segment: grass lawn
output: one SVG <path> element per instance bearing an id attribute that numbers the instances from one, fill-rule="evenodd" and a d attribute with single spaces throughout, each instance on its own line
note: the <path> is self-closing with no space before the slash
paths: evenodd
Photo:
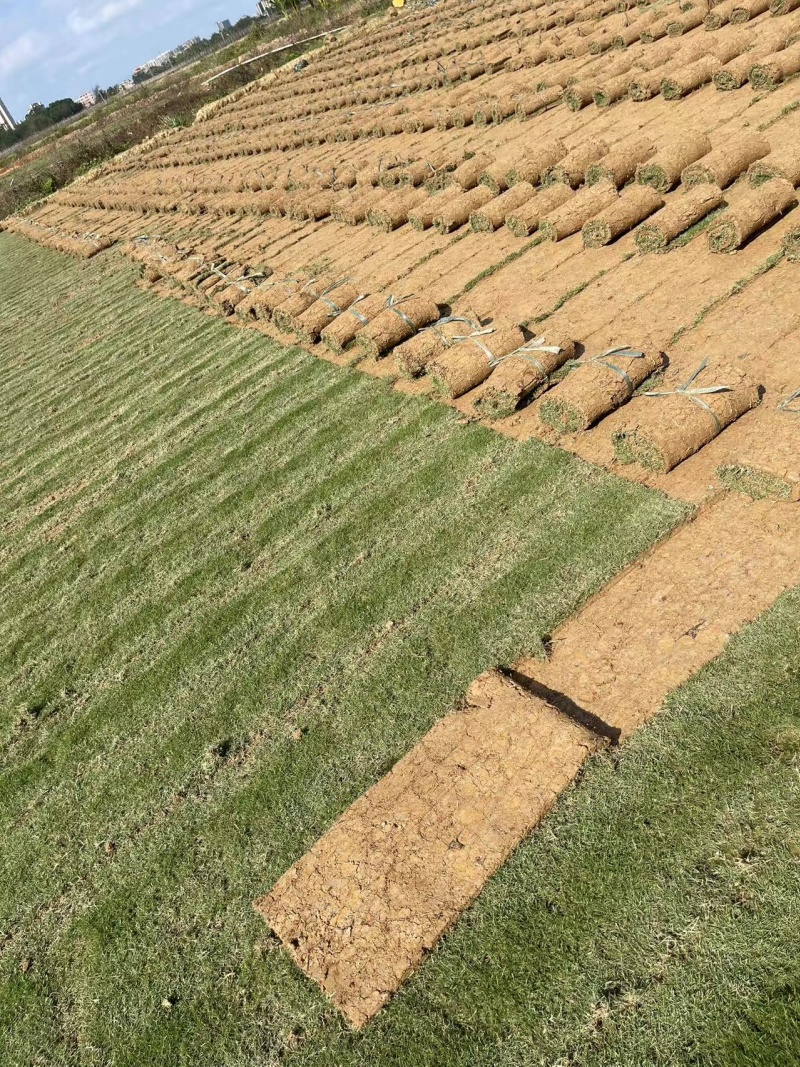
<path id="1" fill-rule="evenodd" d="M 131 269 L 113 255 L 78 264 L 9 236 L 0 236 L 0 500 L 0 1064 L 261 1067 L 274 1064 L 490 1065 L 796 1062 L 800 931 L 800 597 L 788 596 L 673 700 L 671 709 L 615 755 L 600 757 L 387 1010 L 361 1035 L 353 1035 L 271 940 L 250 906 L 335 818 L 457 701 L 477 672 L 528 651 L 621 567 L 683 518 L 683 507 L 536 442 L 515 445 L 433 403 L 396 394 L 385 385 L 136 290 Z"/>

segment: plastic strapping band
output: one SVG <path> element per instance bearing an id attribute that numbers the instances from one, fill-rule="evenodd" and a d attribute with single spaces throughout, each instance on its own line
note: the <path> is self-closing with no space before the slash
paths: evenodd
<path id="1" fill-rule="evenodd" d="M 629 395 L 633 395 L 634 387 L 631 379 L 626 371 L 609 361 L 606 357 L 614 355 L 624 354 L 628 358 L 634 359 L 639 358 L 644 358 L 644 352 L 632 349 L 627 346 L 621 346 L 603 352 L 589 360 L 574 361 L 573 366 L 579 367 L 597 363 L 606 367 L 618 375 L 627 384 Z"/>
<path id="2" fill-rule="evenodd" d="M 793 402 L 800 399 L 800 389 L 798 389 L 778 405 L 778 410 L 796 414 L 800 414 L 800 408 L 791 406 Z"/>
<path id="3" fill-rule="evenodd" d="M 397 299 L 391 295 L 387 299 L 386 308 L 392 311 L 405 322 L 407 326 L 411 329 L 413 334 L 417 332 L 417 327 L 403 311 L 398 306 L 401 301 L 409 298 L 407 297 Z"/>
<path id="4" fill-rule="evenodd" d="M 489 327 L 473 332 L 472 334 L 456 337 L 453 339 L 457 341 L 468 340 L 475 344 L 487 357 L 490 367 L 494 368 L 500 361 L 480 339 L 481 336 L 489 335 L 495 332 L 495 327 Z"/>
<path id="5" fill-rule="evenodd" d="M 467 318 L 459 316 L 446 316 L 425 328 L 419 332 L 424 332 L 428 330 L 433 331 L 448 347 L 456 338 L 449 338 L 441 332 L 441 327 L 449 323 L 458 322 L 466 324 L 477 330 L 478 326 Z"/>
<path id="6" fill-rule="evenodd" d="M 368 324 L 368 319 L 355 310 L 355 305 L 367 298 L 367 294 L 359 295 L 351 306 L 347 310 L 350 314 L 364 325 Z"/>
<path id="7" fill-rule="evenodd" d="M 547 352 L 557 354 L 563 350 L 560 346 L 546 346 L 544 335 L 530 342 L 511 353 L 502 359 L 518 358 L 530 363 L 536 367 L 542 374 L 547 382 L 550 380 L 550 374 L 545 368 L 539 359 L 532 355 L 533 352 Z"/>
<path id="8" fill-rule="evenodd" d="M 723 428 L 716 414 L 706 402 L 700 398 L 704 394 L 713 394 L 730 391 L 730 387 L 722 385 L 692 389 L 692 384 L 708 366 L 708 360 L 704 359 L 699 366 L 681 386 L 674 390 L 668 391 L 650 391 L 642 394 L 646 396 L 666 396 L 670 395 L 685 396 L 708 413 L 714 421 L 717 433 L 721 433 Z"/>

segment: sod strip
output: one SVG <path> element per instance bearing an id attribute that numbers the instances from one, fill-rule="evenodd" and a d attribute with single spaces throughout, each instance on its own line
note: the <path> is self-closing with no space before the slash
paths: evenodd
<path id="1" fill-rule="evenodd" d="M 747 194 L 737 203 L 735 209 L 730 209 L 709 229 L 707 239 L 709 250 L 714 253 L 726 253 L 736 251 L 751 237 L 765 228 L 797 204 L 797 196 L 791 183 L 781 178 L 774 178 L 763 184 L 749 189 Z"/>
<path id="2" fill-rule="evenodd" d="M 469 691 L 467 708 L 444 719 L 380 781 L 353 805 L 255 906 L 303 970 L 318 983 L 356 1028 L 364 1025 L 406 979 L 517 844 L 543 818 L 555 798 L 605 738 L 622 739 L 659 711 L 667 694 L 721 652 L 730 635 L 765 610 L 783 592 L 800 580 L 800 546 L 788 515 L 774 505 L 745 505 L 739 496 L 712 505 L 595 596 L 581 612 L 556 632 L 550 661 L 523 661 L 512 674 L 523 690 L 495 671 L 480 677 Z M 571 717 L 547 704 L 548 697 L 570 707 Z"/>
<path id="3" fill-rule="evenodd" d="M 673 240 L 719 207 L 723 202 L 723 193 L 717 186 L 706 184 L 696 187 L 682 194 L 678 194 L 659 212 L 639 227 L 635 235 L 636 248 L 642 253 L 662 251 Z"/>
<path id="4" fill-rule="evenodd" d="M 255 902 L 256 909 L 283 941 L 302 970 L 319 985 L 355 1027 L 361 1027 L 383 1006 L 516 847 L 549 811 L 553 802 L 601 742 L 596 734 L 492 671 L 471 688 L 466 709 L 443 718 L 383 779 L 352 805 L 317 844 L 281 878 L 271 893 Z"/>

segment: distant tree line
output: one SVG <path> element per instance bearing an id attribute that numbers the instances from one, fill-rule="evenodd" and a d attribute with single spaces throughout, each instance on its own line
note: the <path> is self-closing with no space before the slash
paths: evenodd
<path id="1" fill-rule="evenodd" d="M 0 130 L 0 150 L 6 149 L 26 139 L 34 134 L 40 133 L 83 110 L 82 105 L 70 98 L 66 98 L 52 102 L 46 106 L 39 103 L 33 104 L 24 120 L 12 131 Z"/>

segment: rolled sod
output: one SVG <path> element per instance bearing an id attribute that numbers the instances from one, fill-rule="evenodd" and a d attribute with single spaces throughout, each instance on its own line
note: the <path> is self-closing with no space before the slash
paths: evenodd
<path id="1" fill-rule="evenodd" d="M 772 0 L 769 10 L 773 16 L 786 14 L 797 9 L 800 5 L 800 0 Z"/>
<path id="2" fill-rule="evenodd" d="M 351 193 L 347 193 L 336 202 L 331 211 L 332 218 L 348 225 L 354 226 L 365 221 L 370 209 L 380 203 L 385 194 L 383 189 L 371 188 L 364 192 L 360 186 Z"/>
<path id="3" fill-rule="evenodd" d="M 736 207 L 728 210 L 709 230 L 707 238 L 709 250 L 715 253 L 735 252 L 750 238 L 797 204 L 797 196 L 791 183 L 781 178 L 774 178 L 759 186 L 750 188 L 746 196 L 736 203 Z"/>
<path id="4" fill-rule="evenodd" d="M 524 154 L 507 170 L 507 182 L 510 187 L 519 182 L 527 182 L 534 186 L 538 184 L 547 170 L 562 160 L 567 154 L 567 150 L 562 141 L 558 140 L 545 141 L 527 149 Z"/>
<path id="5" fill-rule="evenodd" d="M 435 128 L 437 116 L 432 110 L 428 109 L 411 112 L 404 117 L 402 123 L 403 131 L 407 133 L 422 133 Z"/>
<path id="6" fill-rule="evenodd" d="M 584 141 L 573 149 L 559 162 L 549 168 L 543 176 L 542 184 L 547 185 L 562 183 L 576 188 L 584 182 L 587 169 L 591 164 L 597 161 L 608 152 L 608 145 L 601 138 L 592 138 Z"/>
<path id="7" fill-rule="evenodd" d="M 636 43 L 640 38 L 640 32 L 635 23 L 624 28 L 620 31 L 612 36 L 611 43 L 612 50 L 623 50 Z"/>
<path id="8" fill-rule="evenodd" d="M 739 177 L 751 164 L 767 155 L 770 151 L 769 142 L 762 136 L 756 133 L 743 133 L 714 149 L 706 156 L 684 169 L 681 175 L 681 182 L 688 188 L 704 183 L 714 184 L 723 189 Z"/>
<path id="9" fill-rule="evenodd" d="M 691 131 L 673 141 L 659 152 L 653 159 L 638 166 L 636 170 L 636 183 L 649 186 L 664 194 L 680 182 L 681 174 L 685 168 L 711 151 L 711 146 L 708 136 L 700 131 Z"/>
<path id="10" fill-rule="evenodd" d="M 680 99 L 699 88 L 711 82 L 715 73 L 720 69 L 721 63 L 715 56 L 704 56 L 692 63 L 679 69 L 661 81 L 660 86 L 661 95 L 667 100 L 673 100 Z"/>
<path id="11" fill-rule="evenodd" d="M 537 229 L 542 218 L 546 216 L 572 198 L 574 194 L 569 186 L 561 184 L 539 190 L 521 206 L 508 214 L 505 221 L 506 226 L 515 237 L 527 237 Z"/>
<path id="12" fill-rule="evenodd" d="M 748 180 L 751 185 L 756 186 L 761 185 L 775 177 L 780 177 L 785 179 L 795 186 L 800 184 L 800 143 L 787 139 L 784 143 L 777 146 L 766 156 L 752 164 L 748 170 Z"/>
<path id="13" fill-rule="evenodd" d="M 481 176 L 484 172 L 493 162 L 492 157 L 484 153 L 480 153 L 461 163 L 452 173 L 451 178 L 452 182 L 466 192 L 477 186 Z"/>
<path id="14" fill-rule="evenodd" d="M 329 216 L 337 200 L 335 194 L 328 192 L 314 196 L 295 199 L 289 212 L 290 217 L 300 221 L 318 221 Z"/>
<path id="15" fill-rule="evenodd" d="M 387 193 L 383 200 L 371 208 L 367 214 L 366 221 L 371 225 L 384 232 L 389 233 L 403 225 L 408 221 L 409 212 L 421 203 L 428 199 L 428 195 L 424 190 L 416 188 L 407 188 L 402 190 Z"/>
<path id="16" fill-rule="evenodd" d="M 588 249 L 604 246 L 626 233 L 664 205 L 663 196 L 648 186 L 633 185 L 621 193 L 616 200 L 583 225 L 582 232 L 584 247 Z"/>
<path id="17" fill-rule="evenodd" d="M 655 146 L 648 137 L 636 137 L 613 147 L 605 156 L 588 167 L 586 173 L 586 185 L 594 185 L 601 181 L 612 181 L 619 189 L 634 177 L 637 166 L 655 155 Z"/>
<path id="18" fill-rule="evenodd" d="M 636 77 L 630 80 L 628 86 L 628 97 L 635 102 L 641 102 L 649 100 L 659 94 L 663 80 L 663 73 L 658 70 L 648 70 L 636 75 Z"/>
<path id="19" fill-rule="evenodd" d="M 487 379 L 477 390 L 474 405 L 480 414 L 494 420 L 508 417 L 524 403 L 534 399 L 547 389 L 552 375 L 575 355 L 575 342 L 566 335 L 547 334 L 503 358 Z"/>
<path id="20" fill-rule="evenodd" d="M 618 196 L 616 187 L 611 182 L 601 182 L 576 193 L 560 207 L 540 220 L 539 230 L 547 240 L 558 241 L 578 232 L 586 222 L 616 200 Z"/>
<path id="21" fill-rule="evenodd" d="M 473 334 L 454 345 L 429 364 L 428 371 L 438 392 L 451 398 L 457 398 L 483 382 L 491 373 L 499 359 L 525 344 L 525 338 L 518 326 L 501 326 L 490 331 Z"/>
<path id="22" fill-rule="evenodd" d="M 404 377 L 415 378 L 422 374 L 431 362 L 442 354 L 456 343 L 455 338 L 479 330 L 478 317 L 469 308 L 454 320 L 435 323 L 422 330 L 395 348 L 393 352 L 393 357 L 398 370 Z"/>
<path id="23" fill-rule="evenodd" d="M 438 305 L 428 296 L 411 296 L 391 304 L 387 303 L 382 311 L 356 334 L 356 342 L 364 357 L 377 359 L 382 357 L 397 345 L 406 340 L 420 329 L 436 321 L 440 317 Z"/>
<path id="24" fill-rule="evenodd" d="M 263 285 L 256 288 L 237 305 L 237 315 L 255 320 L 269 321 L 272 317 L 274 310 L 293 295 L 304 281 L 286 278 L 279 280 L 271 279 Z"/>
<path id="25" fill-rule="evenodd" d="M 658 213 L 639 227 L 635 236 L 635 241 L 640 254 L 661 251 L 674 239 L 707 216 L 724 202 L 722 191 L 716 185 L 699 185 L 683 194 L 677 195 Z"/>
<path id="26" fill-rule="evenodd" d="M 687 11 L 679 17 L 670 19 L 667 25 L 667 35 L 671 37 L 677 37 L 689 32 L 703 24 L 703 13 L 701 9 L 695 7 Z"/>
<path id="27" fill-rule="evenodd" d="M 504 224 L 508 215 L 514 212 L 532 198 L 536 194 L 533 186 L 526 182 L 517 184 L 501 195 L 488 202 L 484 207 L 472 212 L 469 220 L 472 229 L 477 232 L 488 232 L 496 230 Z"/>
<path id="28" fill-rule="evenodd" d="M 310 344 L 318 341 L 323 330 L 354 303 L 359 295 L 357 287 L 350 283 L 344 282 L 333 290 L 323 295 L 299 316 L 294 323 L 295 332 L 302 342 Z"/>
<path id="29" fill-rule="evenodd" d="M 517 119 L 522 120 L 538 114 L 559 103 L 562 97 L 563 89 L 559 86 L 551 86 L 536 92 L 525 94 L 519 97 L 516 104 L 515 113 Z"/>
<path id="30" fill-rule="evenodd" d="M 505 192 L 509 185 L 507 176 L 508 166 L 503 162 L 496 162 L 492 164 L 481 173 L 478 184 L 483 185 L 490 189 L 495 196 Z"/>
<path id="31" fill-rule="evenodd" d="M 593 102 L 595 87 L 594 83 L 585 83 L 582 85 L 576 85 L 569 87 L 565 90 L 563 95 L 565 103 L 569 110 L 575 112 L 580 110 L 589 105 Z"/>
<path id="32" fill-rule="evenodd" d="M 731 366 L 720 366 L 701 374 L 683 391 L 676 379 L 673 392 L 668 385 L 657 393 L 638 397 L 630 404 L 630 423 L 612 436 L 616 459 L 625 464 L 635 463 L 655 473 L 666 473 L 714 439 L 729 425 L 760 402 L 759 386 L 739 369 Z M 726 391 L 701 393 L 689 390 L 726 385 Z"/>
<path id="33" fill-rule="evenodd" d="M 754 62 L 754 54 L 745 53 L 732 60 L 714 73 L 713 82 L 718 91 L 730 91 L 740 88 L 748 79 L 749 72 Z"/>
<path id="34" fill-rule="evenodd" d="M 539 414 L 541 421 L 562 433 L 572 433 L 585 430 L 627 401 L 638 386 L 664 364 L 664 353 L 651 350 L 638 357 L 626 356 L 622 352 L 612 351 L 581 363 L 561 382 L 554 387 L 541 403 Z"/>
<path id="35" fill-rule="evenodd" d="M 731 24 L 740 25 L 745 23 L 756 17 L 769 9 L 770 5 L 770 0 L 736 0 L 735 4 L 730 13 L 729 20 Z"/>
<path id="36" fill-rule="evenodd" d="M 235 312 L 238 306 L 252 290 L 252 285 L 249 286 L 241 282 L 234 282 L 215 295 L 214 299 L 223 312 L 227 316 L 232 316 Z"/>
<path id="37" fill-rule="evenodd" d="M 448 186 L 440 192 L 429 195 L 427 199 L 422 201 L 408 212 L 408 221 L 412 228 L 419 231 L 423 231 L 433 226 L 435 219 L 442 213 L 446 206 L 454 201 L 462 195 L 460 188 L 456 186 Z"/>
<path id="38" fill-rule="evenodd" d="M 748 79 L 753 89 L 760 90 L 770 90 L 791 76 L 800 72 L 800 44 L 796 44 L 791 47 L 771 54 L 753 65 L 748 72 Z"/>
<path id="39" fill-rule="evenodd" d="M 640 72 L 633 70 L 603 82 L 593 93 L 594 104 L 599 108 L 604 108 L 628 96 L 631 84 Z"/>
<path id="40" fill-rule="evenodd" d="M 435 215 L 433 221 L 434 228 L 440 233 L 444 234 L 449 233 L 468 222 L 472 212 L 481 208 L 494 198 L 491 190 L 485 186 L 476 186 L 442 206 L 440 212 Z"/>
<path id="41" fill-rule="evenodd" d="M 357 332 L 385 309 L 386 299 L 384 295 L 375 294 L 353 302 L 346 310 L 321 331 L 320 340 L 335 354 L 342 354 L 354 340 Z"/>

